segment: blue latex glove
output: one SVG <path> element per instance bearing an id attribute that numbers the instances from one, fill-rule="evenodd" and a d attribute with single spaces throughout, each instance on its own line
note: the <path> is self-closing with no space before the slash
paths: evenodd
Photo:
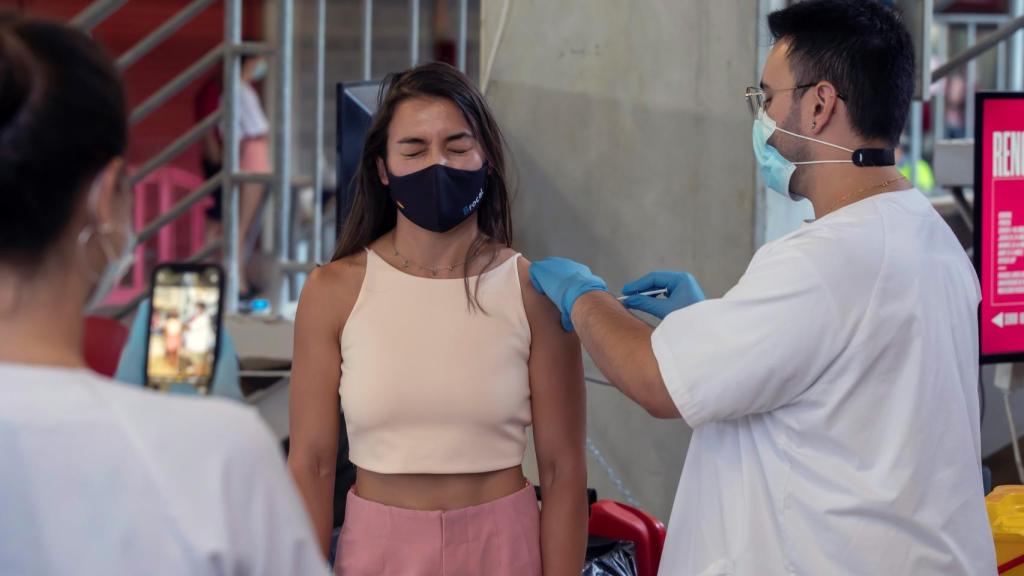
<path id="1" fill-rule="evenodd" d="M 140 305 L 121 356 L 114 379 L 124 383 L 145 386 L 144 368 L 145 364 L 147 324 L 150 317 L 150 303 L 146 299 Z M 240 387 L 239 364 L 237 354 L 232 340 L 227 330 L 222 328 L 220 335 L 220 344 L 210 393 L 217 396 L 231 398 L 241 401 L 245 399 Z M 170 393 L 189 394 L 198 394 L 195 387 L 185 384 L 175 384 L 170 387 Z"/>
<path id="2" fill-rule="evenodd" d="M 640 279 L 626 285 L 623 290 L 623 294 L 630 297 L 622 302 L 626 308 L 645 312 L 662 320 L 671 313 L 695 303 L 703 301 L 705 297 L 695 277 L 688 273 L 663 271 L 649 273 Z M 667 292 L 664 298 L 643 296 L 639 293 L 666 288 Z"/>
<path id="3" fill-rule="evenodd" d="M 559 309 L 563 328 L 569 333 L 574 330 L 571 318 L 572 308 L 578 298 L 585 293 L 593 291 L 607 291 L 607 284 L 586 266 L 565 258 L 548 258 L 532 264 L 530 268 L 530 278 L 535 289 L 542 294 L 547 295 Z"/>

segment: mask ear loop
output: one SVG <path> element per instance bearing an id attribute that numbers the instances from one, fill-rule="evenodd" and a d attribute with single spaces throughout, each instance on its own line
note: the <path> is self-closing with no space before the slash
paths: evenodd
<path id="1" fill-rule="evenodd" d="M 116 231 L 115 227 L 111 223 L 106 223 L 101 225 L 98 231 L 93 225 L 89 225 L 80 232 L 77 241 L 79 246 L 84 250 L 92 239 L 95 238 L 99 244 L 100 249 L 106 261 L 103 265 L 104 267 L 115 260 L 117 256 L 110 244 L 108 237 Z M 90 281 L 95 282 L 99 280 L 100 275 L 90 268 L 88 268 Z"/>
<path id="2" fill-rule="evenodd" d="M 854 162 L 851 160 L 822 160 L 818 161 L 814 161 L 794 162 L 793 164 L 797 166 L 806 165 L 834 164 L 851 164 Z"/>
<path id="3" fill-rule="evenodd" d="M 794 133 L 777 126 L 776 130 L 794 137 L 806 140 L 853 154 L 853 150 L 846 148 L 842 146 L 811 137 Z M 816 161 L 793 162 L 795 166 L 808 165 L 833 164 L 852 164 L 853 160 L 819 160 Z"/>
<path id="4" fill-rule="evenodd" d="M 80 248 L 85 251 L 90 241 L 96 238 L 99 243 L 100 249 L 106 259 L 104 267 L 115 260 L 117 256 L 106 237 L 115 232 L 115 227 L 110 222 L 101 224 L 97 228 L 95 224 L 90 222 L 79 233 L 77 241 Z M 102 176 L 102 172 L 93 179 L 87 201 L 89 214 L 95 221 L 97 210 L 99 182 Z M 94 270 L 88 269 L 90 282 L 97 282 L 101 275 Z"/>
<path id="5" fill-rule="evenodd" d="M 758 118 L 762 121 L 767 123 L 772 127 L 773 131 L 778 131 L 796 138 L 803 139 L 853 154 L 856 152 L 842 146 L 804 135 L 798 134 L 779 127 L 775 121 L 768 116 L 762 105 L 758 112 Z M 853 163 L 853 160 L 820 160 L 816 161 L 793 162 L 792 164 L 797 166 L 804 165 L 829 164 L 842 164 Z"/>
<path id="6" fill-rule="evenodd" d="M 832 143 L 821 140 L 811 137 L 794 133 L 780 127 L 776 127 L 777 130 L 794 137 L 803 139 L 827 146 L 843 151 L 853 154 L 854 150 Z M 853 162 L 852 161 L 840 161 L 843 162 Z"/>

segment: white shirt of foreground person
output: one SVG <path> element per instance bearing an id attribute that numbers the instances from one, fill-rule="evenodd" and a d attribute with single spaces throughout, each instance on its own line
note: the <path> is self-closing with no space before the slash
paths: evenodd
<path id="1" fill-rule="evenodd" d="M 220 399 L 166 396 L 119 384 L 82 370 L 0 364 L 0 575 L 222 575 L 241 576 L 325 575 L 329 574 L 301 502 L 287 473 L 276 441 L 254 411 Z"/>
<path id="2" fill-rule="evenodd" d="M 880 194 L 832 213 L 759 250 L 739 283 L 721 299 L 706 301 L 670 314 L 653 334 L 653 346 L 664 381 L 681 414 L 694 431 L 674 505 L 660 573 L 667 576 L 770 575 L 996 575 L 994 547 L 983 499 L 979 423 L 977 310 L 980 294 L 972 264 L 946 224 L 918 191 Z"/>

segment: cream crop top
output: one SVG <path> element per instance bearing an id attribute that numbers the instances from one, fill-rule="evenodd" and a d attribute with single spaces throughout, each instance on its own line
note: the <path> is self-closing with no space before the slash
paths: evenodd
<path id="1" fill-rule="evenodd" d="M 480 276 L 479 300 L 484 311 L 469 309 L 463 279 L 425 279 L 402 272 L 368 249 L 365 280 L 340 339 L 342 357 L 340 394 L 347 427 L 351 461 L 361 468 L 381 474 L 452 474 L 489 472 L 521 465 L 526 447 L 526 428 L 532 422 L 528 365 L 530 353 L 531 334 L 523 302 L 516 255 Z M 477 279 L 470 278 L 471 290 Z"/>

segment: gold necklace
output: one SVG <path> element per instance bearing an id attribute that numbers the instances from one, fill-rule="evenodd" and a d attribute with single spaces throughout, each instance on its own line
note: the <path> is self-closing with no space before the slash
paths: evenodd
<path id="1" fill-rule="evenodd" d="M 465 266 L 465 262 L 460 263 L 449 266 L 436 266 L 432 267 L 422 265 L 411 260 L 401 254 L 393 237 L 392 238 L 392 244 L 394 255 L 402 261 L 402 268 L 407 270 L 411 266 L 430 273 L 433 277 L 437 277 L 441 270 L 450 273 L 461 267 Z"/>
<path id="2" fill-rule="evenodd" d="M 854 191 L 839 198 L 822 216 L 823 217 L 833 211 L 844 201 L 854 196 L 859 195 L 862 193 L 886 188 L 891 185 L 902 180 L 907 180 L 902 176 L 887 180 L 881 183 Z"/>

